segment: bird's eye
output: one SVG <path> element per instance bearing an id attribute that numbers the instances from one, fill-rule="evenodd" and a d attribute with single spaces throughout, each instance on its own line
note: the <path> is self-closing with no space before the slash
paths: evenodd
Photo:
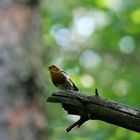
<path id="1" fill-rule="evenodd" d="M 53 65 L 53 68 L 55 68 L 55 65 Z"/>

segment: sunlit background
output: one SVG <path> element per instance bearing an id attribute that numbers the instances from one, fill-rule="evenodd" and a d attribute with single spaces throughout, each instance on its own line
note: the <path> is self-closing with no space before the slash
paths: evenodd
<path id="1" fill-rule="evenodd" d="M 41 9 L 43 29 L 43 42 L 46 49 L 45 55 L 46 65 L 44 69 L 46 76 L 46 82 L 48 97 L 52 92 L 58 90 L 51 83 L 49 72 L 47 70 L 47 66 L 50 64 L 55 64 L 62 68 L 71 75 L 77 86 L 79 87 L 80 91 L 86 94 L 94 94 L 94 89 L 98 87 L 99 93 L 102 97 L 117 101 L 135 108 L 140 108 L 140 68 L 140 0 L 65 0 L 44 0 L 41 5 Z M 99 121 L 90 121 L 86 123 L 80 128 L 73 129 L 70 133 L 66 133 L 65 130 L 69 125 L 78 119 L 77 117 L 67 115 L 60 105 L 56 104 L 51 104 L 47 104 L 49 117 L 49 130 L 50 140 L 140 140 L 140 135 L 134 132 L 115 126 Z"/>

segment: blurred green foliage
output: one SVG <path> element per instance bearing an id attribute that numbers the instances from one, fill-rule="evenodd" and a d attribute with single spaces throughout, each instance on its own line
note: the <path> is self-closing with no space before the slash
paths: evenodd
<path id="1" fill-rule="evenodd" d="M 95 88 L 98 88 L 100 95 L 106 98 L 117 101 L 132 107 L 140 108 L 140 56 L 140 0 L 43 0 L 41 6 L 41 11 L 43 27 L 43 41 L 46 47 L 45 58 L 46 62 L 46 66 L 44 66 L 44 70 L 46 78 L 46 83 L 48 91 L 48 96 L 57 89 L 52 85 L 47 67 L 50 64 L 55 64 L 62 68 L 71 75 L 77 86 L 79 87 L 80 91 L 89 94 L 93 94 Z M 137 133 L 99 121 L 90 121 L 86 123 L 80 128 L 75 128 L 69 133 L 65 133 L 65 128 L 69 126 L 74 121 L 78 119 L 67 115 L 60 105 L 48 103 L 49 125 L 50 140 L 140 140 L 140 135 Z"/>

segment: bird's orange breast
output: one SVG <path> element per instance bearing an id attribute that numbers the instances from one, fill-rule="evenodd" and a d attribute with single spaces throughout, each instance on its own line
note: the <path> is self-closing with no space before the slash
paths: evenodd
<path id="1" fill-rule="evenodd" d="M 53 84 L 57 86 L 57 85 L 62 84 L 65 82 L 66 77 L 64 77 L 64 75 L 60 73 L 51 73 L 51 76 Z"/>

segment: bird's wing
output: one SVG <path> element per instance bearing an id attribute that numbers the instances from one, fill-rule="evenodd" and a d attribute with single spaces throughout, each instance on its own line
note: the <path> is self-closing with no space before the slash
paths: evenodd
<path id="1" fill-rule="evenodd" d="M 61 70 L 61 72 L 67 75 L 68 75 L 65 71 Z"/>
<path id="2" fill-rule="evenodd" d="M 73 84 L 73 87 L 75 91 L 79 91 L 79 89 L 77 87 L 69 77 L 69 81 Z"/>
<path id="3" fill-rule="evenodd" d="M 79 90 L 75 84 L 73 82 L 70 77 L 65 71 L 61 70 L 61 71 L 68 79 L 72 84 L 75 91 L 79 91 Z"/>
<path id="4" fill-rule="evenodd" d="M 69 80 L 70 77 L 65 71 L 61 70 L 61 71 Z"/>
<path id="5" fill-rule="evenodd" d="M 69 80 L 72 84 L 74 88 L 75 91 L 79 91 L 79 90 L 75 84 L 73 82 L 70 77 L 65 71 L 61 70 L 61 71 Z"/>

